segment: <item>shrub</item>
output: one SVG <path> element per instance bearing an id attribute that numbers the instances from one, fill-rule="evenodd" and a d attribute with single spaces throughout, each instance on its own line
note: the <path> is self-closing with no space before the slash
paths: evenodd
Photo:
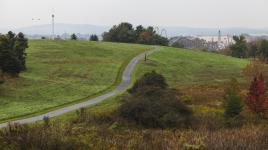
<path id="1" fill-rule="evenodd" d="M 224 98 L 226 103 L 225 108 L 225 113 L 224 111 L 225 118 L 233 118 L 239 116 L 243 108 L 242 98 L 241 97 L 239 93 L 239 87 L 238 83 L 236 79 L 232 79 L 230 82 L 229 86 L 225 91 L 225 96 Z"/>
<path id="2" fill-rule="evenodd" d="M 77 35 L 73 33 L 71 36 L 71 40 L 77 40 Z"/>
<path id="3" fill-rule="evenodd" d="M 130 94 L 131 92 L 132 94 L 137 92 L 138 90 L 147 86 L 152 87 L 158 87 L 164 89 L 168 86 L 167 85 L 165 78 L 161 75 L 157 73 L 154 71 L 152 71 L 152 72 L 144 74 L 139 80 L 137 80 L 132 88 L 128 90 Z"/>
<path id="4" fill-rule="evenodd" d="M 251 111 L 262 116 L 266 114 L 268 109 L 268 99 L 266 95 L 266 88 L 265 84 L 264 79 L 261 73 L 255 77 L 250 86 L 250 87 L 249 91 L 247 95 L 247 99 L 246 103 L 250 111 Z"/>
<path id="5" fill-rule="evenodd" d="M 168 89 L 165 80 L 163 76 L 154 72 L 146 74 L 134 84 L 133 88 L 130 91 L 131 95 L 124 99 L 123 104 L 120 106 L 119 111 L 120 116 L 139 125 L 146 127 L 153 128 L 166 128 L 188 126 L 189 124 L 192 111 L 177 98 L 175 91 Z"/>
<path id="6" fill-rule="evenodd" d="M 90 41 L 99 41 L 99 39 L 97 35 L 94 34 L 90 36 Z"/>

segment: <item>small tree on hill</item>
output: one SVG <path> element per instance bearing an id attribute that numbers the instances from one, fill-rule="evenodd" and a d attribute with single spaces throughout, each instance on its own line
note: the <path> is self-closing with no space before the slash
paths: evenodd
<path id="1" fill-rule="evenodd" d="M 247 48 L 247 43 L 245 37 L 241 35 L 242 36 L 234 36 L 233 39 L 235 42 L 236 43 L 230 46 L 231 52 L 233 57 L 244 58 L 246 56 Z"/>
<path id="2" fill-rule="evenodd" d="M 76 34 L 73 33 L 71 36 L 71 40 L 77 40 L 77 38 Z"/>
<path id="3" fill-rule="evenodd" d="M 90 41 L 99 41 L 99 39 L 97 35 L 94 34 L 90 36 Z"/>
<path id="4" fill-rule="evenodd" d="M 260 115 L 264 115 L 267 113 L 268 109 L 268 99 L 266 95 L 266 88 L 263 76 L 261 73 L 255 77 L 250 86 L 249 93 L 248 91 L 247 98 L 247 105 L 250 110 L 255 113 Z"/>
<path id="5" fill-rule="evenodd" d="M 243 108 L 242 98 L 241 97 L 239 93 L 240 91 L 239 85 L 236 79 L 231 79 L 230 83 L 229 84 L 228 88 L 225 89 L 225 95 L 224 97 L 226 105 L 225 106 L 225 113 L 224 111 L 225 118 L 233 118 L 239 116 Z"/>

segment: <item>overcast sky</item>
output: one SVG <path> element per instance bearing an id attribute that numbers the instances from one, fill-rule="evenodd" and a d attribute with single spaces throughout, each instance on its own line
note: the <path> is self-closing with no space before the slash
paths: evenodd
<path id="1" fill-rule="evenodd" d="M 56 16 L 56 23 L 63 23 L 87 24 L 100 25 L 112 25 L 124 21 L 130 22 L 136 25 L 138 24 L 164 26 L 178 26 L 201 27 L 213 27 L 217 28 L 222 27 L 237 27 L 260 28 L 268 28 L 268 0 L 0 0 L 0 28 L 22 27 L 40 24 L 47 24 L 51 22 L 51 14 L 54 12 Z M 41 19 L 40 21 L 33 21 L 32 18 Z"/>

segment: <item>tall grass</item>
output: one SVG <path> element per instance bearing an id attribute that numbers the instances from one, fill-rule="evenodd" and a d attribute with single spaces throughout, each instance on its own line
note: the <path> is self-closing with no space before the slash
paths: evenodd
<path id="1" fill-rule="evenodd" d="M 156 150 L 200 150 L 204 149 L 213 150 L 228 150 L 232 149 L 237 150 L 264 150 L 268 148 L 268 133 L 266 128 L 260 126 L 256 127 L 254 126 L 232 129 L 223 129 L 216 131 L 204 130 L 161 130 L 157 129 L 133 130 L 114 130 L 106 128 L 80 128 L 76 126 L 69 125 L 61 126 L 58 124 L 52 124 L 54 125 L 46 126 L 32 127 L 17 125 L 12 126 L 0 132 L 0 144 L 2 149 L 20 149 L 24 150 L 35 149 L 49 150 L 58 149 L 62 150 L 71 149 L 77 149 L 75 150 L 84 149 L 121 149 L 123 150 L 128 149 L 141 150 L 139 149 Z"/>

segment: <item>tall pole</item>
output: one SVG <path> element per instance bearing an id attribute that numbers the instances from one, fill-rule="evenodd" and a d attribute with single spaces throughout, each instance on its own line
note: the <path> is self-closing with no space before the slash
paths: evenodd
<path id="1" fill-rule="evenodd" d="M 218 34 L 218 42 L 220 45 L 221 41 L 221 31 L 219 29 Z"/>
<path id="2" fill-rule="evenodd" d="M 53 41 L 55 37 L 54 28 L 54 19 L 55 15 L 53 13 L 52 15 L 52 37 Z"/>

